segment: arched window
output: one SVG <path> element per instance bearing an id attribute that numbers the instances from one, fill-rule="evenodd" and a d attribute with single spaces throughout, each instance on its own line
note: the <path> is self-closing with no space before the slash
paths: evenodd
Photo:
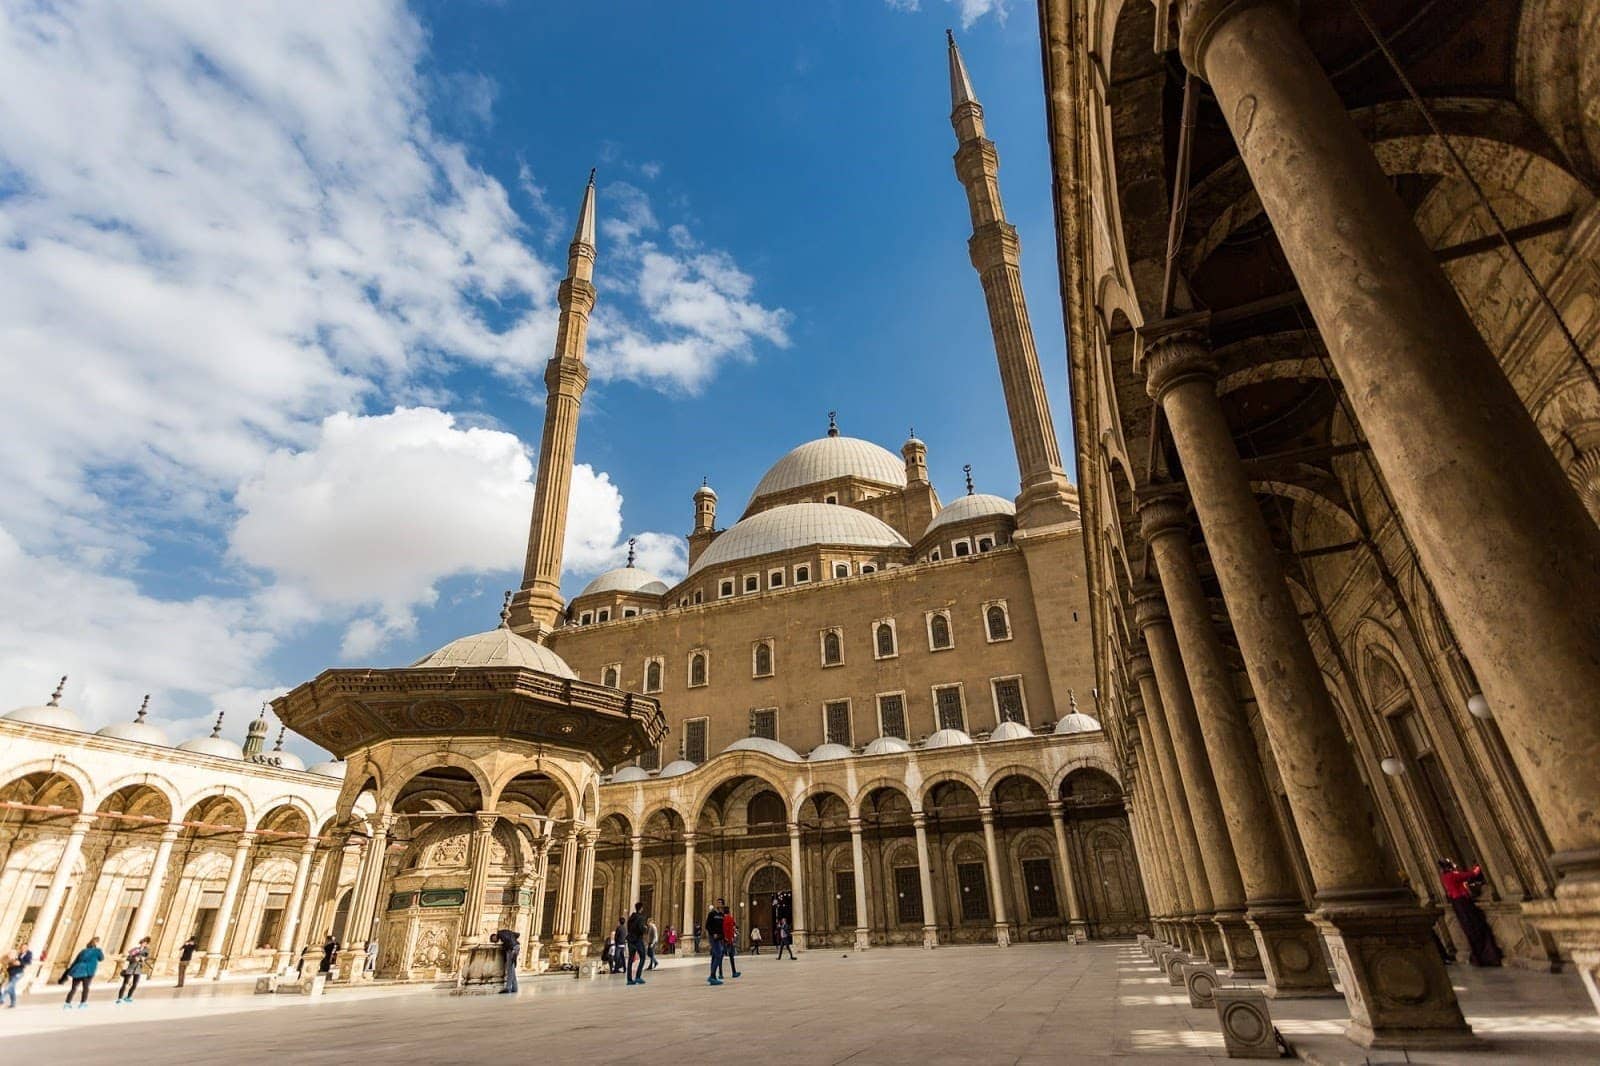
<path id="1" fill-rule="evenodd" d="M 770 676 L 773 672 L 773 655 L 771 643 L 761 642 L 754 647 L 754 675 L 758 677 Z"/>
<path id="2" fill-rule="evenodd" d="M 660 692 L 662 679 L 661 664 L 659 660 L 650 660 L 646 668 L 645 692 Z"/>
<path id="3" fill-rule="evenodd" d="M 987 608 L 986 618 L 989 640 L 994 642 L 1010 638 L 1009 623 L 1005 608 L 997 603 Z"/>
<path id="4" fill-rule="evenodd" d="M 877 625 L 875 635 L 877 654 L 880 658 L 893 657 L 896 653 L 894 628 L 885 622 Z"/>
<path id="5" fill-rule="evenodd" d="M 603 679 L 603 685 L 614 688 L 619 687 L 619 672 L 616 666 L 607 666 L 604 672 Z"/>
<path id="6" fill-rule="evenodd" d="M 705 654 L 697 652 L 690 657 L 689 682 L 691 687 L 704 686 L 707 682 L 707 664 Z"/>
<path id="7" fill-rule="evenodd" d="M 930 644 L 933 649 L 945 649 L 952 646 L 950 624 L 946 614 L 941 613 L 930 616 L 929 624 Z"/>
<path id="8" fill-rule="evenodd" d="M 842 646 L 838 630 L 829 630 L 823 634 L 823 661 L 825 665 L 835 665 L 842 662 Z"/>

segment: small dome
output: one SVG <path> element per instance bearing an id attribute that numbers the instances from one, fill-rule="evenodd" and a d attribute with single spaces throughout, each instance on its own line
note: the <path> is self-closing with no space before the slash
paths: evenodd
<path id="1" fill-rule="evenodd" d="M 942 508 L 929 525 L 925 535 L 939 528 L 974 519 L 1000 516 L 1015 518 L 1015 508 L 1013 502 L 997 496 L 985 494 L 972 494 L 958 498 Z"/>
<path id="2" fill-rule="evenodd" d="M 664 595 L 668 590 L 667 584 L 649 572 L 632 566 L 628 566 L 611 570 L 601 574 L 591 581 L 580 593 L 579 597 L 606 592 L 637 593 L 644 595 Z"/>
<path id="3" fill-rule="evenodd" d="M 341 779 L 345 776 L 346 768 L 346 762 L 338 760 L 331 760 L 312 765 L 309 769 L 310 773 L 331 778 Z"/>
<path id="4" fill-rule="evenodd" d="M 166 747 L 170 747 L 170 740 L 162 730 L 143 721 L 117 723 L 103 727 L 96 732 L 100 736 Z"/>
<path id="5" fill-rule="evenodd" d="M 777 741 L 759 737 L 744 737 L 735 741 L 722 750 L 726 752 L 745 751 L 756 751 L 784 761 L 799 762 L 801 757 L 790 747 Z"/>
<path id="6" fill-rule="evenodd" d="M 611 783 L 622 783 L 642 781 L 649 778 L 648 772 L 636 765 L 627 765 L 616 771 L 611 778 Z"/>
<path id="7" fill-rule="evenodd" d="M 989 735 L 988 740 L 993 741 L 1002 741 L 1029 738 L 1034 735 L 1031 729 L 1022 723 L 1014 721 L 1007 721 L 1002 723 Z"/>
<path id="8" fill-rule="evenodd" d="M 848 758 L 853 754 L 848 747 L 835 743 L 824 743 L 813 749 L 806 758 L 811 762 L 817 762 Z"/>
<path id="9" fill-rule="evenodd" d="M 521 636 L 502 626 L 493 630 L 459 638 L 412 664 L 414 668 L 510 666 L 526 668 L 567 679 L 577 679 L 577 675 L 554 651 Z"/>
<path id="10" fill-rule="evenodd" d="M 836 504 L 800 503 L 779 506 L 742 519 L 714 540 L 689 570 L 689 576 L 707 568 L 770 553 L 817 545 L 836 545 L 873 548 L 909 547 L 908 542 L 889 525 L 862 511 Z"/>
<path id="11" fill-rule="evenodd" d="M 76 713 L 67 708 L 55 705 L 21 707 L 7 713 L 4 717 L 9 720 L 31 724 L 48 726 L 64 730 L 83 731 L 82 723 Z"/>
<path id="12" fill-rule="evenodd" d="M 923 744 L 924 749 L 932 749 L 972 744 L 972 738 L 964 731 L 957 729 L 942 729 L 929 736 Z"/>
<path id="13" fill-rule="evenodd" d="M 679 759 L 670 762 L 659 771 L 658 778 L 666 778 L 679 776 L 688 773 L 696 768 L 696 764 L 686 759 Z"/>
<path id="14" fill-rule="evenodd" d="M 1054 729 L 1055 734 L 1071 734 L 1100 731 L 1102 727 L 1098 720 L 1089 715 L 1073 712 L 1065 716 L 1058 721 Z"/>
<path id="15" fill-rule="evenodd" d="M 711 488 L 708 483 L 704 483 L 694 493 L 694 498 L 708 498 L 712 500 L 717 500 L 718 496 L 714 489 Z"/>
<path id="16" fill-rule="evenodd" d="M 263 752 L 250 757 L 249 762 L 289 770 L 302 771 L 306 769 L 304 762 L 295 754 L 279 749 Z"/>
<path id="17" fill-rule="evenodd" d="M 752 502 L 765 496 L 845 477 L 901 488 L 907 484 L 904 460 L 878 445 L 865 440 L 844 436 L 829 436 L 807 442 L 790 451 L 769 469 L 759 482 L 752 496 Z"/>
<path id="18" fill-rule="evenodd" d="M 178 745 L 178 750 L 209 755 L 221 758 L 239 760 L 243 758 L 243 751 L 239 744 L 219 736 L 208 736 L 191 739 Z"/>
<path id="19" fill-rule="evenodd" d="M 898 737 L 888 736 L 880 736 L 866 745 L 863 754 L 868 756 L 875 755 L 904 752 L 911 750 L 911 746 L 908 741 Z"/>

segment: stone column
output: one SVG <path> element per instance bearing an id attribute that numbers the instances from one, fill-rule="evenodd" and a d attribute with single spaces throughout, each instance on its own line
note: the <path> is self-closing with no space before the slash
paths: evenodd
<path id="1" fill-rule="evenodd" d="M 1073 871 L 1064 819 L 1064 802 L 1058 799 L 1048 801 L 1048 807 L 1052 823 L 1060 873 L 1064 890 L 1067 909 L 1068 931 L 1076 941 L 1086 938 L 1086 925 L 1083 918 Z"/>
<path id="2" fill-rule="evenodd" d="M 1163 778 L 1161 761 L 1157 756 L 1142 696 L 1134 696 L 1129 701 L 1130 712 L 1136 721 L 1142 749 L 1145 753 L 1144 767 L 1151 835 L 1157 843 L 1170 884 L 1171 907 L 1166 915 L 1169 931 L 1176 931 L 1195 910 L 1189 887 L 1189 881 L 1178 844 Z M 1142 668 L 1146 673 L 1151 669 L 1146 658 Z"/>
<path id="3" fill-rule="evenodd" d="M 573 933 L 574 950 L 578 959 L 586 958 L 590 947 L 589 932 L 592 924 L 593 892 L 597 830 L 585 828 L 580 835 L 581 871 L 579 883 L 580 894 L 577 903 L 577 926 Z"/>
<path id="4" fill-rule="evenodd" d="M 149 933 L 156 910 L 160 904 L 173 847 L 182 827 L 176 824 L 169 824 L 163 829 L 138 907 L 131 921 L 126 940 L 130 945 L 135 944 Z"/>
<path id="5" fill-rule="evenodd" d="M 219 979 L 225 971 L 224 956 L 228 935 L 233 925 L 234 911 L 254 838 L 253 833 L 243 830 L 237 842 L 223 894 L 202 965 L 201 974 Z"/>
<path id="6" fill-rule="evenodd" d="M 36 950 L 36 958 L 52 952 L 51 939 L 57 931 L 56 926 L 64 900 L 87 834 L 95 822 L 93 813 L 83 813 L 74 819 L 33 927 L 31 941 Z M 67 950 L 53 951 L 52 957 L 67 954 Z"/>
<path id="7" fill-rule="evenodd" d="M 685 856 L 683 906 L 683 922 L 680 928 L 680 945 L 685 945 L 684 949 L 686 953 L 693 953 L 695 940 L 693 933 L 697 919 L 695 911 L 694 893 L 696 836 L 694 832 L 686 831 L 684 835 Z"/>
<path id="8" fill-rule="evenodd" d="M 864 951 L 869 949 L 869 935 L 866 888 L 865 882 L 866 873 L 863 855 L 862 820 L 858 817 L 850 817 L 849 822 L 851 837 L 857 919 L 854 934 L 856 951 Z"/>
<path id="9" fill-rule="evenodd" d="M 938 947 L 937 921 L 933 889 L 929 848 L 927 842 L 925 813 L 916 810 L 912 816 L 918 857 L 919 883 L 923 913 L 923 942 L 926 950 Z"/>
<path id="10" fill-rule="evenodd" d="M 985 841 L 988 871 L 995 923 L 996 945 L 1002 947 L 1010 947 L 1010 936 L 1004 898 L 1004 886 L 994 827 L 994 812 L 992 807 L 985 806 L 980 808 L 980 815 Z"/>
<path id="11" fill-rule="evenodd" d="M 1181 29 L 1184 59 L 1210 83 L 1402 519 L 1503 733 L 1553 847 L 1552 864 L 1562 875 L 1555 901 L 1528 907 L 1572 942 L 1586 941 L 1600 969 L 1600 773 L 1600 627 L 1574 621 L 1593 618 L 1600 599 L 1600 529 L 1587 514 L 1538 427 L 1488 346 L 1300 33 L 1289 3 L 1227 4 L 1214 1 L 1189 5 Z"/>
<path id="12" fill-rule="evenodd" d="M 299 916 L 304 903 L 318 838 L 311 835 L 302 846 L 289 899 L 286 905 L 277 949 L 274 956 L 273 967 L 275 971 L 284 969 L 295 957 L 295 941 L 299 928 Z"/>
<path id="13" fill-rule="evenodd" d="M 1244 890 L 1227 831 L 1217 787 L 1206 752 L 1194 704 L 1165 601 L 1159 588 L 1151 585 L 1136 593 L 1136 619 L 1147 645 L 1196 836 L 1199 854 L 1212 906 L 1208 921 L 1203 918 L 1198 924 L 1207 959 L 1216 966 L 1233 967 L 1234 959 L 1228 943 L 1249 943 L 1253 949 L 1253 937 L 1244 921 Z M 1259 977 L 1259 964 L 1245 966 Z"/>
<path id="14" fill-rule="evenodd" d="M 1268 996 L 1334 995 L 1315 930 L 1308 924 L 1292 866 L 1276 822 L 1257 753 L 1255 737 L 1236 696 L 1190 543 L 1185 507 L 1170 495 L 1146 501 L 1140 508 L 1142 529 L 1158 569 L 1226 822 L 1226 827 L 1245 890 L 1250 928 L 1243 933 L 1224 925 L 1230 959 L 1236 976 L 1266 976 Z"/>
<path id="15" fill-rule="evenodd" d="M 1347 1035 L 1365 1046 L 1445 1046 L 1471 1039 L 1431 933 L 1437 911 L 1420 907 L 1385 858 L 1356 798 L 1365 787 L 1283 576 L 1274 545 L 1237 452 L 1215 388 L 1215 367 L 1196 333 L 1145 334 L 1147 389 L 1161 406 L 1178 451 L 1240 648 L 1313 874 L 1319 906 L 1315 920 L 1328 941 L 1353 1020 Z"/>
<path id="16" fill-rule="evenodd" d="M 469 874 L 458 937 L 461 944 L 481 943 L 485 940 L 481 927 L 484 919 L 493 831 L 500 817 L 494 812 L 479 811 L 474 814 L 474 826 L 469 848 Z"/>
<path id="17" fill-rule="evenodd" d="M 561 847 L 561 879 L 558 890 L 553 923 L 554 946 L 561 964 L 571 962 L 572 924 L 574 913 L 573 897 L 577 886 L 578 860 L 578 843 L 577 828 L 574 824 L 564 836 Z"/>
<path id="18" fill-rule="evenodd" d="M 388 835 L 395 817 L 391 812 L 370 816 L 373 831 L 357 874 L 345 931 L 345 950 L 364 951 L 366 941 L 374 936 L 373 927 L 383 882 L 388 848 Z M 363 961 L 341 968 L 341 980 L 349 983 L 368 979 Z M 471 893 L 469 888 L 468 903 L 470 907 Z"/>
<path id="19" fill-rule="evenodd" d="M 550 850 L 554 842 L 552 836 L 547 832 L 538 839 L 536 854 L 537 870 L 533 894 L 533 913 L 528 938 L 530 947 L 525 967 L 538 973 L 546 899 Z"/>
<path id="20" fill-rule="evenodd" d="M 791 882 L 791 933 L 795 947 L 803 951 L 806 947 L 806 935 L 804 899 L 804 877 L 802 860 L 801 831 L 799 821 L 788 822 L 790 846 Z"/>
<path id="21" fill-rule="evenodd" d="M 643 835 L 635 834 L 630 837 L 631 856 L 630 895 L 625 903 L 626 909 L 631 914 L 633 904 L 640 901 L 642 867 Z"/>

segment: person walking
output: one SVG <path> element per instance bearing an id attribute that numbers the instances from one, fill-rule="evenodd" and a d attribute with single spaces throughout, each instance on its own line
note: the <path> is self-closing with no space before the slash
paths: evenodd
<path id="1" fill-rule="evenodd" d="M 63 976 L 71 980 L 64 1004 L 64 1009 L 72 1009 L 72 998 L 75 993 L 79 995 L 79 1010 L 86 1007 L 91 983 L 100 964 L 106 956 L 99 946 L 99 939 L 95 937 L 77 954 Z"/>
<path id="2" fill-rule="evenodd" d="M 757 925 L 752 927 L 750 934 L 751 955 L 759 955 L 762 942 L 761 928 Z"/>
<path id="3" fill-rule="evenodd" d="M 792 931 L 787 918 L 779 918 L 777 925 L 776 933 L 777 953 L 777 958 L 781 959 L 786 948 L 792 961 L 795 959 L 792 944 L 793 940 Z"/>
<path id="4" fill-rule="evenodd" d="M 504 986 L 501 994 L 515 994 L 519 992 L 517 967 L 520 956 L 520 934 L 513 929 L 503 928 L 494 933 L 494 938 L 502 945 L 504 974 Z"/>
<path id="5" fill-rule="evenodd" d="M 379 949 L 379 945 L 376 939 L 366 941 L 365 950 L 364 970 L 368 973 L 372 973 L 376 971 Z"/>
<path id="6" fill-rule="evenodd" d="M 659 938 L 658 928 L 654 921 L 650 920 L 647 927 L 646 950 L 648 961 L 648 969 L 652 970 L 658 967 L 658 963 L 655 950 L 656 944 Z"/>
<path id="7" fill-rule="evenodd" d="M 711 961 L 708 981 L 709 985 L 723 985 L 721 973 L 724 948 L 723 932 L 724 926 L 723 900 L 719 897 L 710 909 L 703 923 L 704 931 L 709 943 Z M 696 925 L 696 950 L 698 950 L 698 938 L 702 925 Z"/>
<path id="8" fill-rule="evenodd" d="M 674 926 L 668 925 L 665 937 L 666 952 L 669 954 L 675 954 L 678 941 L 678 935 Z"/>
<path id="9" fill-rule="evenodd" d="M 723 931 L 724 937 L 724 958 L 731 972 L 731 978 L 737 978 L 741 976 L 736 963 L 738 936 L 737 924 L 734 913 L 719 901 L 719 905 L 723 905 L 724 913 Z"/>
<path id="10" fill-rule="evenodd" d="M 611 974 L 622 972 L 626 967 L 627 915 L 622 915 L 619 919 L 618 923 L 613 932 L 611 940 Z"/>
<path id="11" fill-rule="evenodd" d="M 29 966 L 33 963 L 34 957 L 27 943 L 19 941 L 14 950 L 5 960 L 3 989 L 0 989 L 0 999 L 6 1000 L 8 1009 L 16 1008 L 19 988 Z"/>
<path id="12" fill-rule="evenodd" d="M 636 902 L 626 924 L 627 943 L 626 972 L 628 986 L 645 984 L 642 976 L 647 950 L 647 943 L 650 933 L 650 925 L 641 902 Z"/>
<path id="13" fill-rule="evenodd" d="M 319 967 L 319 972 L 330 975 L 328 980 L 332 980 L 332 974 L 335 967 L 340 949 L 340 943 L 330 931 L 326 937 L 322 947 L 322 955 Z"/>
<path id="14" fill-rule="evenodd" d="M 1485 884 L 1481 864 L 1464 869 L 1452 860 L 1444 857 L 1438 861 L 1444 891 L 1468 940 L 1470 961 L 1476 967 L 1499 967 L 1502 963 L 1502 954 L 1491 927 L 1474 897 L 1474 890 Z"/>
<path id="15" fill-rule="evenodd" d="M 197 938 L 194 934 L 185 940 L 180 949 L 176 987 L 180 988 L 184 987 L 187 970 L 197 949 Z"/>
<path id="16" fill-rule="evenodd" d="M 150 972 L 152 960 L 150 944 L 152 939 L 147 936 L 140 940 L 136 946 L 127 953 L 121 973 L 122 980 L 116 1004 L 131 1004 L 140 980 Z"/>
<path id="17" fill-rule="evenodd" d="M 700 950 L 700 944 L 703 933 L 702 923 L 698 922 L 694 924 L 692 931 L 692 947 L 693 953 L 698 954 Z"/>

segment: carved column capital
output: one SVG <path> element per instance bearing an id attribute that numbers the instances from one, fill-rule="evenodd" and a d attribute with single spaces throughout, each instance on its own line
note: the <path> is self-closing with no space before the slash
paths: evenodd
<path id="1" fill-rule="evenodd" d="M 799 821 L 789 821 L 787 825 L 788 832 L 791 838 L 799 838 L 801 831 L 801 827 Z"/>
<path id="2" fill-rule="evenodd" d="M 1064 812 L 1065 802 L 1059 799 L 1047 800 L 1047 807 L 1053 821 L 1061 821 L 1064 817 Z"/>
<path id="3" fill-rule="evenodd" d="M 1153 665 L 1147 651 L 1140 649 L 1130 653 L 1128 664 L 1129 677 L 1137 683 L 1147 677 L 1153 677 Z M 1142 713 L 1142 699 L 1140 694 L 1133 694 L 1129 701 L 1129 708 L 1131 713 Z M 1137 701 L 1140 711 L 1134 711 L 1134 705 Z"/>
<path id="4" fill-rule="evenodd" d="M 1179 384 L 1192 381 L 1202 381 L 1214 387 L 1217 374 L 1217 366 L 1203 333 L 1196 329 L 1184 329 L 1147 338 L 1142 364 L 1146 379 L 1147 394 L 1159 403 L 1169 390 Z"/>
<path id="5" fill-rule="evenodd" d="M 981 823 L 987 826 L 993 826 L 995 819 L 995 812 L 992 806 L 980 806 L 979 810 Z"/>
<path id="6" fill-rule="evenodd" d="M 852 835 L 858 835 L 862 832 L 863 820 L 859 817 L 852 817 L 848 819 L 848 826 Z"/>
<path id="7" fill-rule="evenodd" d="M 1133 694 L 1128 701 L 1128 714 L 1137 720 L 1146 717 L 1146 710 L 1142 696 Z M 1136 747 L 1142 747 L 1142 740 L 1136 735 L 1132 735 L 1129 742 Z M 1146 657 L 1147 672 L 1153 676 L 1153 668 L 1149 667 L 1149 661 Z"/>
<path id="8" fill-rule="evenodd" d="M 475 832 L 486 834 L 492 832 L 500 816 L 495 812 L 481 812 L 474 812 Z M 387 824 L 383 827 L 387 830 Z"/>
<path id="9" fill-rule="evenodd" d="M 912 813 L 912 821 L 914 830 L 925 830 L 926 826 L 926 814 L 920 810 L 914 810 Z"/>
<path id="10" fill-rule="evenodd" d="M 1135 588 L 1135 623 L 1141 631 L 1153 626 L 1170 624 L 1170 616 L 1164 595 L 1159 586 L 1153 583 L 1148 583 Z M 1148 653 L 1140 652 L 1146 664 L 1150 663 Z"/>
<path id="11" fill-rule="evenodd" d="M 1204 78 L 1204 64 L 1207 47 L 1216 31 L 1226 20 L 1251 7 L 1272 3 L 1292 11 L 1298 6 L 1291 0 L 1184 0 L 1181 7 L 1179 26 L 1179 50 L 1186 67 L 1198 77 Z"/>
<path id="12" fill-rule="evenodd" d="M 1138 508 L 1141 534 L 1148 543 L 1165 534 L 1177 532 L 1187 536 L 1189 525 L 1188 511 L 1183 497 L 1174 492 L 1164 492 L 1140 501 Z"/>

